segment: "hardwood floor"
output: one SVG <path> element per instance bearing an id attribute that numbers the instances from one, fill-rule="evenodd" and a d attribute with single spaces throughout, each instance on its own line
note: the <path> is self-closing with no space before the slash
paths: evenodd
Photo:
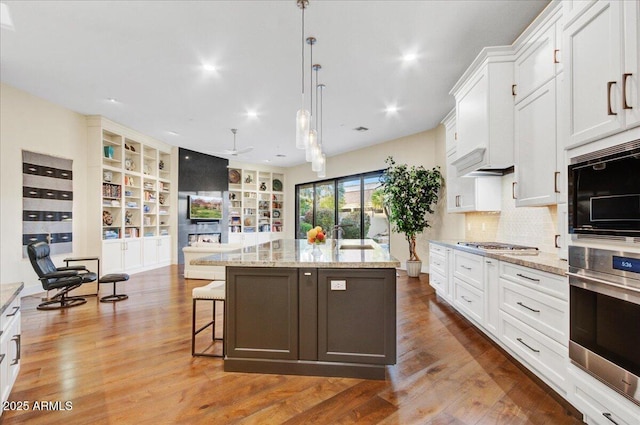
<path id="1" fill-rule="evenodd" d="M 229 373 L 224 373 L 222 359 L 190 356 L 191 288 L 204 285 L 207 281 L 183 279 L 178 265 L 130 276 L 132 280 L 118 285 L 119 291 L 130 295 L 128 300 L 113 304 L 100 303 L 93 297 L 84 305 L 64 311 L 37 311 L 38 297 L 25 297 L 22 301 L 22 362 L 20 374 L 9 400 L 29 402 L 29 411 L 5 411 L 0 419 L 1 424 L 171 424 L 175 423 L 238 424 L 465 424 L 579 424 L 579 420 L 522 371 L 467 321 L 433 293 L 426 274 L 419 279 L 409 279 L 402 272 L 398 280 L 398 364 L 388 368 L 387 381 L 372 381 L 356 379 Z M 35 410 L 37 402 L 72 402 L 69 410 Z M 108 285 L 100 290 L 104 296 L 110 289 Z"/>

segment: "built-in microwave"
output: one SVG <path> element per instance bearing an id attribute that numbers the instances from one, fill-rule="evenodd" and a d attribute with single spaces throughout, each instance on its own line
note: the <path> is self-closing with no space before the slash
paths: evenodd
<path id="1" fill-rule="evenodd" d="M 640 237 L 640 139 L 627 143 L 573 158 L 568 171 L 568 183 L 569 233 L 582 234 L 627 236 Z"/>

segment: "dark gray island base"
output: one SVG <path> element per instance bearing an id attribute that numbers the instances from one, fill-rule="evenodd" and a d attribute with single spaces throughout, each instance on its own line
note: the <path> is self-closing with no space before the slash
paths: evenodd
<path id="1" fill-rule="evenodd" d="M 256 249 L 270 254 L 263 255 L 264 261 L 246 254 L 235 256 L 231 253 L 218 254 L 192 261 L 197 264 L 226 265 L 225 348 L 224 371 L 247 372 L 385 379 L 387 365 L 396 364 L 396 267 L 398 263 L 386 250 L 371 241 L 366 241 L 373 249 L 348 249 L 348 253 L 326 246 L 313 250 L 303 242 L 285 240 L 259 245 Z"/>

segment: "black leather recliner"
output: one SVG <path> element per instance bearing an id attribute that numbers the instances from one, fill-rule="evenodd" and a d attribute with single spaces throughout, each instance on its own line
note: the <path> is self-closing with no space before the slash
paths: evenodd
<path id="1" fill-rule="evenodd" d="M 50 298 L 46 301 L 38 305 L 37 309 L 42 310 L 46 310 L 68 308 L 81 305 L 86 303 L 86 299 L 79 296 L 67 296 L 68 292 L 79 287 L 83 284 L 95 281 L 97 278 L 97 274 L 89 271 L 83 266 L 56 267 L 53 263 L 50 257 L 50 248 L 48 243 L 44 242 L 35 242 L 27 245 L 27 250 L 30 261 L 41 282 L 44 290 L 60 290 L 57 294 Z"/>

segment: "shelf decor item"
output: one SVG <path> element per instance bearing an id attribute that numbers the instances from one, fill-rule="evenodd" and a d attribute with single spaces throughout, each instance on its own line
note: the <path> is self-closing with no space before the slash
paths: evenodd
<path id="1" fill-rule="evenodd" d="M 104 146 L 104 157 L 109 159 L 113 159 L 114 157 L 114 148 L 111 146 Z"/>
<path id="2" fill-rule="evenodd" d="M 278 179 L 273 179 L 272 186 L 273 190 L 278 192 L 282 191 L 283 187 L 283 186 L 282 182 Z"/>
<path id="3" fill-rule="evenodd" d="M 230 169 L 228 173 L 229 175 L 229 183 L 234 184 L 238 184 L 240 181 L 241 177 L 240 172 L 236 169 Z"/>
<path id="4" fill-rule="evenodd" d="M 108 211 L 103 211 L 102 216 L 103 220 L 103 224 L 107 226 L 111 226 L 113 223 L 113 218 L 112 214 Z"/>
<path id="5" fill-rule="evenodd" d="M 404 233 L 409 245 L 409 257 L 407 261 L 407 274 L 411 277 L 417 277 L 420 272 L 422 263 L 416 252 L 416 236 L 430 226 L 428 215 L 434 213 L 434 207 L 438 200 L 440 189 L 443 184 L 443 178 L 438 166 L 428 170 L 421 166 L 397 165 L 391 155 L 385 162 L 389 165 L 381 177 L 381 187 L 385 208 L 395 232 Z"/>

